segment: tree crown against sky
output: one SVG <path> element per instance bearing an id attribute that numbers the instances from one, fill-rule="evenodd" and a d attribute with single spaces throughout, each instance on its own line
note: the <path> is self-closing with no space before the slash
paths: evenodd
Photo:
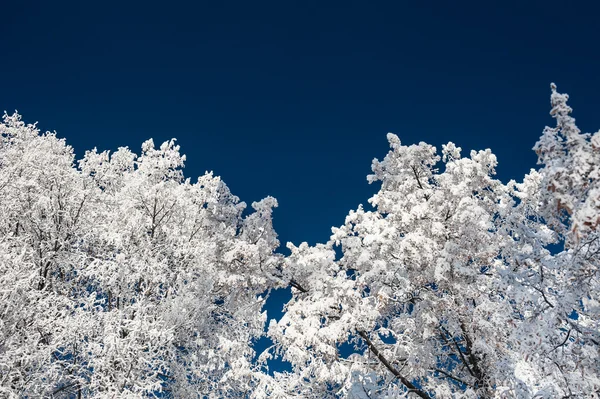
<path id="1" fill-rule="evenodd" d="M 577 397 L 600 394 L 600 342 L 599 315 L 600 133 L 582 134 L 575 124 L 566 96 L 552 86 L 551 104 L 556 126 L 546 128 L 535 149 L 542 167 L 527 174 L 522 181 L 504 183 L 494 178 L 497 159 L 490 150 L 473 151 L 465 157 L 453 142 L 438 149 L 425 143 L 405 146 L 395 134 L 387 135 L 391 149 L 382 161 L 374 160 L 369 181 L 382 183 L 378 193 L 370 199 L 371 210 L 360 207 L 350 213 L 326 244 L 289 246 L 289 257 L 274 252 L 280 244 L 271 222 L 276 200 L 270 197 L 252 204 L 250 212 L 219 178 L 209 173 L 193 182 L 181 173 L 185 159 L 173 139 L 157 147 L 151 139 L 143 143 L 140 155 L 122 147 L 113 153 L 89 150 L 79 162 L 64 140 L 24 123 L 18 114 L 6 115 L 0 127 L 0 269 L 0 391 L 5 397 L 112 397 L 369 398 L 494 398 Z M 280 320 L 267 320 L 264 305 L 272 289 L 292 287 L 293 296 Z M 289 362 L 291 371 L 267 370 L 273 356 Z M 273 345 L 256 354 L 255 342 L 266 333 Z"/>

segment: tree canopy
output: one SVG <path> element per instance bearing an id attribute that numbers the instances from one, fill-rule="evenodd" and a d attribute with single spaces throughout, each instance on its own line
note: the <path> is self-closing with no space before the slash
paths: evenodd
<path id="1" fill-rule="evenodd" d="M 330 241 L 313 246 L 288 244 L 289 257 L 276 252 L 279 242 L 272 224 L 274 197 L 253 203 L 250 210 L 211 172 L 193 182 L 182 174 L 185 158 L 173 139 L 156 147 L 151 139 L 143 143 L 140 155 L 122 147 L 113 153 L 90 150 L 78 162 L 65 140 L 23 122 L 20 114 L 4 115 L 0 128 L 0 396 L 11 398 L 236 398 L 537 398 L 600 397 L 600 238 L 600 133 L 580 133 L 564 95 L 552 84 L 551 113 L 557 126 L 545 128 L 534 148 L 541 164 L 519 182 L 494 179 L 497 160 L 490 150 L 472 151 L 466 157 L 452 141 L 439 149 L 423 142 L 405 146 L 395 134 L 387 134 L 391 149 L 382 161 L 374 160 L 368 180 L 382 185 L 367 206 L 351 210 L 341 226 L 332 228 Z M 272 289 L 287 287 L 294 293 L 281 320 L 268 320 L 263 307 Z M 290 363 L 291 371 L 269 370 L 269 360 L 276 356 Z M 274 344 L 262 353 L 255 353 L 255 342 L 266 335 Z"/>

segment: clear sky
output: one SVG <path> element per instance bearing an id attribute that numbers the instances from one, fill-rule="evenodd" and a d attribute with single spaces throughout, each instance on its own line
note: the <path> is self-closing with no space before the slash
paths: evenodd
<path id="1" fill-rule="evenodd" d="M 553 123 L 549 116 L 549 83 L 556 82 L 560 90 L 570 93 L 580 127 L 588 131 L 599 127 L 600 81 L 600 7 L 597 2 L 509 1 L 409 1 L 272 1 L 119 2 L 91 1 L 66 2 L 3 1 L 0 6 L 0 75 L 0 110 L 18 110 L 28 122 L 39 121 L 42 129 L 56 130 L 80 154 L 96 145 L 101 151 L 127 145 L 138 152 L 142 141 L 152 136 L 157 143 L 176 136 L 188 158 L 185 174 L 192 179 L 210 169 L 221 176 L 235 194 L 248 203 L 273 194 L 281 203 L 275 214 L 275 226 L 283 242 L 321 242 L 328 239 L 331 226 L 342 224 L 348 211 L 365 202 L 378 189 L 366 183 L 372 159 L 387 153 L 386 132 L 397 133 L 404 143 L 428 142 L 437 145 L 452 140 L 465 150 L 490 148 L 498 155 L 500 179 L 519 178 L 537 161 L 531 148 L 546 124 Z"/>

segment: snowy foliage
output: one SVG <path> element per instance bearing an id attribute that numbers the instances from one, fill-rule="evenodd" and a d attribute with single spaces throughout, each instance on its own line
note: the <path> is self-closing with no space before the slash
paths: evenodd
<path id="1" fill-rule="evenodd" d="M 193 183 L 182 175 L 185 158 L 173 139 L 156 148 L 151 139 L 143 143 L 140 156 L 124 147 L 113 153 L 88 151 L 78 163 L 66 142 L 23 122 L 18 114 L 4 116 L 0 134 L 0 398 L 141 398 L 145 397 L 214 398 L 510 398 L 600 397 L 600 235 L 600 133 L 582 134 L 576 126 L 566 99 L 552 84 L 551 106 L 556 127 L 547 127 L 535 148 L 541 168 L 506 184 L 494 178 L 497 160 L 490 150 L 472 151 L 466 157 L 453 142 L 442 146 L 441 151 L 426 143 L 404 146 L 396 135 L 388 134 L 391 149 L 382 161 L 374 160 L 369 181 L 382 185 L 367 207 L 351 211 L 326 244 L 289 246 L 289 257 L 274 253 L 279 244 L 272 226 L 272 210 L 278 203 L 271 196 L 254 204 L 250 213 L 219 178 L 208 173 Z M 293 295 L 280 321 L 267 320 L 263 307 L 270 289 L 292 286 Z M 280 357 L 291 364 L 290 372 L 268 372 L 269 358 Z M 254 353 L 253 343 L 266 333 L 274 345 L 261 354 Z"/>
<path id="2" fill-rule="evenodd" d="M 512 181 L 505 185 L 493 177 L 497 159 L 489 150 L 470 153 L 468 157 L 461 157 L 461 149 L 452 143 L 442 146 L 441 158 L 434 147 L 424 143 L 404 147 L 396 135 L 388 134 L 391 149 L 383 161 L 374 160 L 369 182 L 381 182 L 381 190 L 370 200 L 373 210 L 358 209 L 349 213 L 344 225 L 334 229 L 330 241 L 324 245 L 291 247 L 292 255 L 285 260 L 285 272 L 294 277 L 297 289 L 284 317 L 277 323 L 271 322 L 269 334 L 278 346 L 278 352 L 293 365 L 293 373 L 279 376 L 288 393 L 306 397 L 390 398 L 403 397 L 442 398 L 525 398 L 596 397 L 600 394 L 599 253 L 598 226 L 600 222 L 600 134 L 580 134 L 566 104 L 567 96 L 558 94 L 552 85 L 552 115 L 558 122 L 556 128 L 547 128 L 535 148 L 544 167 L 530 172 L 520 184 Z M 333 247 L 341 246 L 343 256 L 336 262 Z M 354 354 L 344 355 L 343 348 L 354 344 Z"/>
<path id="3" fill-rule="evenodd" d="M 40 134 L 34 125 L 25 125 L 17 114 L 4 117 L 0 150 L 0 308 L 0 396 L 12 398 L 65 397 L 145 397 L 160 394 L 164 397 L 241 397 L 257 383 L 254 373 L 252 339 L 263 334 L 265 318 L 261 293 L 278 283 L 273 274 L 281 258 L 272 251 L 279 245 L 271 224 L 271 209 L 278 204 L 271 197 L 252 205 L 255 211 L 243 218 L 244 205 L 219 178 L 207 173 L 194 184 L 182 177 L 183 158 L 173 140 L 156 148 L 151 140 L 144 142 L 140 156 L 123 147 L 114 153 L 89 151 L 75 168 L 72 149 L 51 133 Z"/>

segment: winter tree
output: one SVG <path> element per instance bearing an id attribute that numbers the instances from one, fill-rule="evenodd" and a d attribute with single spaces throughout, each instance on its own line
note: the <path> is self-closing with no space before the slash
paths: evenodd
<path id="1" fill-rule="evenodd" d="M 536 148 L 542 168 L 527 175 L 522 182 L 505 184 L 493 178 L 497 158 L 488 150 L 461 155 L 461 149 L 451 142 L 443 146 L 439 156 L 435 147 L 422 143 L 405 147 L 393 133 L 388 135 L 391 149 L 383 161 L 374 160 L 370 182 L 381 182 L 381 190 L 369 200 L 374 210 L 358 209 L 349 213 L 343 226 L 334 229 L 330 242 L 312 247 L 288 245 L 291 251 L 283 269 L 294 283 L 294 295 L 282 320 L 270 323 L 269 334 L 276 343 L 276 353 L 292 364 L 294 371 L 277 375 L 277 380 L 290 397 L 396 398 L 401 397 L 442 398 L 525 398 L 596 397 L 600 394 L 599 253 L 598 226 L 600 222 L 600 134 L 580 134 L 564 96 L 552 86 L 552 115 L 558 126 L 546 129 Z M 351 343 L 355 352 L 345 356 L 340 349 Z M 341 246 L 342 257 L 336 261 L 334 246 Z"/>
<path id="2" fill-rule="evenodd" d="M 600 393 L 600 304 L 598 300 L 600 255 L 600 133 L 582 134 L 575 124 L 566 96 L 552 87 L 551 105 L 556 127 L 547 127 L 535 148 L 541 167 L 528 173 L 521 182 L 504 183 L 494 178 L 497 160 L 490 150 L 472 151 L 466 157 L 453 142 L 442 146 L 441 151 L 426 143 L 404 146 L 396 135 L 388 134 L 391 149 L 382 161 L 374 160 L 369 181 L 382 184 L 367 208 L 357 207 L 324 245 L 288 244 L 289 257 L 274 253 L 279 244 L 272 225 L 273 197 L 254 203 L 250 213 L 219 178 L 207 173 L 193 183 L 181 173 L 185 159 L 172 139 L 157 148 L 151 139 L 145 142 L 139 155 L 123 147 L 112 153 L 89 150 L 78 163 L 65 141 L 24 123 L 19 115 L 5 115 L 0 132 L 0 396 L 10 398 L 219 398 L 521 398 L 599 397 Z M 294 294 L 280 321 L 267 321 L 262 308 L 271 289 L 290 286 Z M 268 372 L 269 359 L 277 355 L 291 364 L 291 372 Z M 260 355 L 254 352 L 253 343 L 266 332 L 274 345 Z"/>
<path id="3" fill-rule="evenodd" d="M 89 151 L 75 168 L 73 150 L 52 133 L 41 134 L 34 125 L 26 125 L 17 114 L 5 117 L 0 127 L 0 288 L 0 396 L 9 398 L 68 397 L 112 398 L 141 397 L 242 397 L 256 385 L 253 340 L 264 333 L 265 316 L 261 294 L 277 283 L 276 272 L 281 257 L 272 252 L 279 245 L 271 223 L 271 210 L 278 204 L 272 197 L 253 204 L 254 211 L 243 217 L 244 206 L 219 178 L 207 173 L 192 184 L 181 172 L 185 158 L 172 140 L 156 148 L 151 139 L 143 144 L 140 156 L 123 147 L 114 153 Z"/>

